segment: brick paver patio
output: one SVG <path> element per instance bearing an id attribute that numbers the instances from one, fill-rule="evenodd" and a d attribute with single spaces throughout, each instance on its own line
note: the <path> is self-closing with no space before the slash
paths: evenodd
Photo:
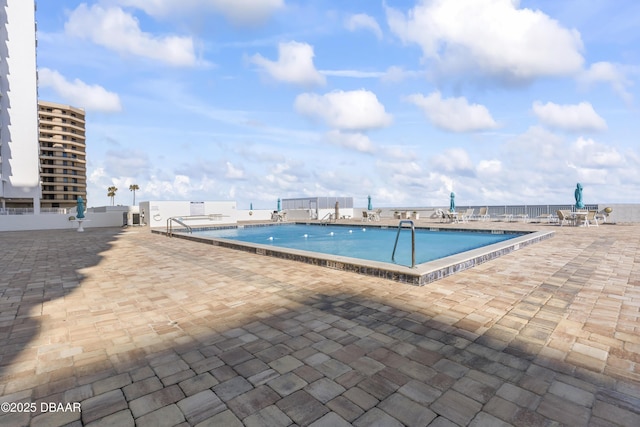
<path id="1" fill-rule="evenodd" d="M 450 426 L 640 425 L 640 225 L 619 224 L 585 228 L 528 224 L 527 228 L 553 227 L 556 237 L 420 288 L 355 274 L 154 235 L 143 229 L 87 228 L 85 234 L 69 230 L 0 233 L 0 425 L 184 426 Z M 523 224 L 474 223 L 466 226 L 523 228 Z"/>

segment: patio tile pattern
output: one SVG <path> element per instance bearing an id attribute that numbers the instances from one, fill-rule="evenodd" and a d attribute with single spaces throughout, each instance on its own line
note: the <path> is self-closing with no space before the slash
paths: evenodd
<path id="1" fill-rule="evenodd" d="M 144 229 L 86 228 L 85 234 L 71 230 L 0 232 L 0 397 L 2 426 L 174 426 L 384 426 L 465 425 L 475 426 L 640 425 L 640 225 L 622 224 L 585 228 L 536 224 L 477 222 L 455 227 L 554 229 L 555 237 L 421 287 L 156 235 Z M 53 410 L 60 404 L 81 404 L 81 411 Z"/>

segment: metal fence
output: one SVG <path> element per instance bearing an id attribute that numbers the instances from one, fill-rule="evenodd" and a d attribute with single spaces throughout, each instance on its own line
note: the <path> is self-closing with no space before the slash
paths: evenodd
<path id="1" fill-rule="evenodd" d="M 282 199 L 282 210 L 301 210 L 310 209 L 316 211 L 322 209 L 333 209 L 337 201 L 340 208 L 353 208 L 353 197 L 308 197 L 304 198 Z"/>
<path id="2" fill-rule="evenodd" d="M 456 206 L 456 211 L 464 211 L 473 208 L 475 214 L 478 214 L 480 208 L 488 207 L 488 214 L 492 217 L 499 217 L 505 215 L 511 215 L 515 216 L 522 215 L 527 215 L 530 220 L 541 216 L 556 215 L 557 210 L 564 210 L 575 211 L 575 205 L 567 204 L 562 204 L 560 205 L 509 205 L 477 206 Z M 598 210 L 598 205 L 594 204 L 585 205 L 585 210 Z"/>

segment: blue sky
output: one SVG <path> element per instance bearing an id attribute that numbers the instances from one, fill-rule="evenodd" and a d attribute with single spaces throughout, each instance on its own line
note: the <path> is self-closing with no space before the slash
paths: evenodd
<path id="1" fill-rule="evenodd" d="M 370 194 L 375 206 L 447 206 L 452 189 L 459 205 L 572 203 L 576 182 L 582 183 L 585 203 L 637 203 L 640 195 L 640 117 L 637 98 L 640 63 L 640 2 L 633 0 L 537 0 L 346 0 L 40 0 L 37 4 L 39 99 L 76 106 L 87 110 L 88 206 L 110 205 L 106 187 L 117 185 L 116 204 L 131 204 L 130 184 L 139 184 L 136 200 L 237 200 L 239 208 L 275 208 L 277 198 L 316 196 L 353 196 L 356 206 L 364 207 Z"/>

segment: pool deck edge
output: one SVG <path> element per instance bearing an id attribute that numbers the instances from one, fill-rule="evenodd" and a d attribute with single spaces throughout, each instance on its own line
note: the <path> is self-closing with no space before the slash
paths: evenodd
<path id="1" fill-rule="evenodd" d="M 522 232 L 527 234 L 511 239 L 425 263 L 412 267 L 335 255 L 285 248 L 220 238 L 201 237 L 183 233 L 172 233 L 173 237 L 247 252 L 256 254 L 284 259 L 386 279 L 402 283 L 418 286 L 422 286 L 497 258 L 554 236 L 555 231 L 507 230 L 496 229 L 489 232 L 502 232 L 513 233 Z M 152 229 L 152 233 L 168 236 L 166 232 Z M 433 230 L 433 226 L 423 228 Z"/>

